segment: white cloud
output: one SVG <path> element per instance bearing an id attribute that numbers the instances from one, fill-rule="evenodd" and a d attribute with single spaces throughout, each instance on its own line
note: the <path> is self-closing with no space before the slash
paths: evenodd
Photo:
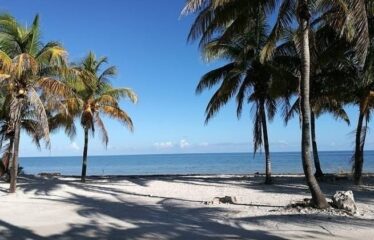
<path id="1" fill-rule="evenodd" d="M 76 150 L 80 150 L 80 148 L 76 142 L 72 142 L 69 146 L 70 149 Z"/>
<path id="2" fill-rule="evenodd" d="M 182 149 L 186 148 L 190 146 L 190 143 L 185 139 L 181 139 L 179 145 L 181 149 Z"/>
<path id="3" fill-rule="evenodd" d="M 174 146 L 174 144 L 170 141 L 166 141 L 168 142 L 158 142 L 154 143 L 154 146 L 159 149 L 166 149 L 173 148 Z"/>

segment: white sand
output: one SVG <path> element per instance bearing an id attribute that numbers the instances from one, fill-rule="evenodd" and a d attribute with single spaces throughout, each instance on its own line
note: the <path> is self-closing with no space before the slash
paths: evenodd
<path id="1" fill-rule="evenodd" d="M 21 180 L 16 194 L 7 194 L 8 184 L 0 182 L 0 239 L 87 239 L 91 238 L 102 239 L 361 239 L 373 239 L 374 233 L 374 178 L 367 179 L 368 184 L 362 187 L 353 186 L 349 180 L 341 180 L 334 183 L 323 183 L 323 189 L 328 197 L 337 190 L 353 189 L 360 213 L 358 216 L 332 216 L 327 213 L 301 213 L 297 211 L 287 211 L 283 208 L 293 200 L 299 200 L 310 196 L 301 177 L 276 177 L 274 185 L 269 186 L 262 184 L 263 179 L 258 177 L 226 176 L 207 176 L 127 177 L 102 179 L 98 178 L 90 178 L 86 184 L 81 184 L 78 179 L 65 177 L 47 179 L 29 176 Z M 216 197 L 227 196 L 236 196 L 239 204 L 204 205 L 202 201 L 209 201 Z"/>

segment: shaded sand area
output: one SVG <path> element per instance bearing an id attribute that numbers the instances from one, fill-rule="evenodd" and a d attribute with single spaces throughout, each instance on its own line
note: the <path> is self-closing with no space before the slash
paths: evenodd
<path id="1" fill-rule="evenodd" d="M 303 213 L 296 210 L 287 210 L 283 207 L 295 200 L 301 200 L 309 195 L 302 176 L 275 176 L 275 184 L 270 186 L 264 185 L 262 177 L 248 176 L 229 176 L 185 176 L 111 177 L 107 178 L 91 177 L 86 184 L 80 183 L 78 178 L 69 177 L 47 178 L 28 176 L 21 178 L 17 194 L 7 195 L 8 184 L 0 182 L 0 239 L 163 239 L 340 239 L 371 239 L 374 235 L 374 177 L 365 178 L 365 186 L 359 187 L 353 186 L 349 180 L 342 180 L 322 184 L 323 189 L 330 197 L 337 190 L 353 190 L 360 214 L 356 216 L 346 216 L 332 215 L 328 212 Z M 235 196 L 238 204 L 204 204 L 203 201 L 210 201 L 215 197 Z"/>

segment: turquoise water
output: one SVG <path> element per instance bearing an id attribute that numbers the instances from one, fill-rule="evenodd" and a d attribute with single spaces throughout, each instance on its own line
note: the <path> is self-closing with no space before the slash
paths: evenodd
<path id="1" fill-rule="evenodd" d="M 264 159 L 262 153 L 253 158 L 253 154 L 247 153 L 218 153 L 216 154 L 179 154 L 157 155 L 134 155 L 112 156 L 90 156 L 88 162 L 88 175 L 140 175 L 163 174 L 245 174 L 259 172 L 264 172 Z M 26 157 L 20 159 L 20 163 L 24 170 L 28 174 L 36 174 L 42 172 L 58 172 L 65 175 L 79 175 L 81 171 L 81 157 L 75 156 L 73 157 Z M 350 160 L 353 152 L 345 151 L 338 152 L 320 152 L 321 163 L 323 171 L 327 173 L 336 173 L 341 171 L 350 172 L 351 166 Z M 294 152 L 271 153 L 273 173 L 302 173 L 300 153 Z M 365 154 L 364 172 L 374 172 L 374 151 L 367 151 Z"/>

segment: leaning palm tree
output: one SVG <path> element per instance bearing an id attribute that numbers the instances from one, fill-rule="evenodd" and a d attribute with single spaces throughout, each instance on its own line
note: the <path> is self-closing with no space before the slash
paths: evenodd
<path id="1" fill-rule="evenodd" d="M 4 14 L 0 16 L 0 53 L 1 73 L 7 75 L 0 83 L 0 87 L 6 92 L 7 105 L 8 109 L 6 111 L 9 115 L 7 134 L 11 136 L 12 142 L 12 163 L 10 193 L 16 192 L 17 171 L 20 136 L 23 115 L 27 112 L 34 112 L 37 125 L 45 141 L 49 146 L 49 132 L 48 121 L 42 99 L 40 94 L 52 94 L 56 96 L 68 94 L 68 89 L 65 85 L 58 81 L 60 70 L 65 64 L 66 51 L 57 42 L 50 42 L 44 45 L 40 40 L 40 34 L 39 17 L 36 16 L 30 28 L 23 27 L 10 15 Z"/>
<path id="2" fill-rule="evenodd" d="M 277 19 L 269 36 L 267 44 L 262 48 L 261 55 L 261 61 L 263 62 L 271 58 L 277 45 L 278 41 L 282 36 L 285 28 L 289 27 L 296 20 L 299 26 L 299 33 L 301 41 L 300 52 L 302 62 L 300 88 L 302 121 L 302 159 L 303 167 L 307 182 L 312 195 L 312 201 L 313 205 L 319 208 L 325 208 L 329 206 L 313 174 L 310 156 L 311 145 L 310 136 L 310 112 L 309 91 L 310 71 L 309 32 L 311 19 L 310 6 L 316 6 L 324 22 L 332 25 L 347 36 L 352 38 L 353 36 L 357 46 L 356 50 L 360 59 L 365 58 L 367 47 L 367 23 L 365 7 L 362 0 L 357 0 L 349 1 L 348 5 L 345 1 L 334 1 L 326 0 L 309 2 L 308 0 L 284 0 L 280 5 Z M 219 34 L 227 38 L 240 31 L 248 24 L 248 17 L 255 9 L 252 4 L 260 3 L 256 1 L 238 0 L 188 0 L 182 13 L 200 12 L 193 25 L 193 30 L 189 36 L 193 38 L 201 37 L 201 44 Z M 261 1 L 261 5 L 270 13 L 276 6 L 276 1 Z M 222 30 L 225 26 L 229 26 L 231 30 L 222 32 Z M 349 31 L 353 29 L 357 31 Z"/>
<path id="3" fill-rule="evenodd" d="M 85 182 L 87 169 L 87 160 L 89 133 L 90 131 L 94 134 L 96 127 L 101 130 L 103 144 L 107 145 L 109 140 L 108 134 L 103 122 L 101 115 L 105 115 L 117 120 L 124 124 L 130 131 L 133 131 L 133 122 L 126 112 L 118 105 L 121 98 L 128 98 L 132 103 L 137 103 L 137 96 L 130 88 L 115 88 L 110 84 L 109 80 L 116 75 L 117 70 L 113 65 L 103 70 L 100 69 L 107 61 L 106 57 L 97 58 L 91 51 L 82 61 L 79 65 L 72 68 L 78 78 L 68 78 L 67 83 L 73 90 L 76 95 L 72 98 L 66 99 L 65 103 L 70 112 L 70 115 L 79 114 L 81 125 L 84 131 L 84 143 L 81 182 Z M 66 115 L 61 114 L 57 114 L 52 121 L 58 121 L 62 119 L 66 131 L 74 131 L 73 128 L 66 128 L 73 123 Z"/>

